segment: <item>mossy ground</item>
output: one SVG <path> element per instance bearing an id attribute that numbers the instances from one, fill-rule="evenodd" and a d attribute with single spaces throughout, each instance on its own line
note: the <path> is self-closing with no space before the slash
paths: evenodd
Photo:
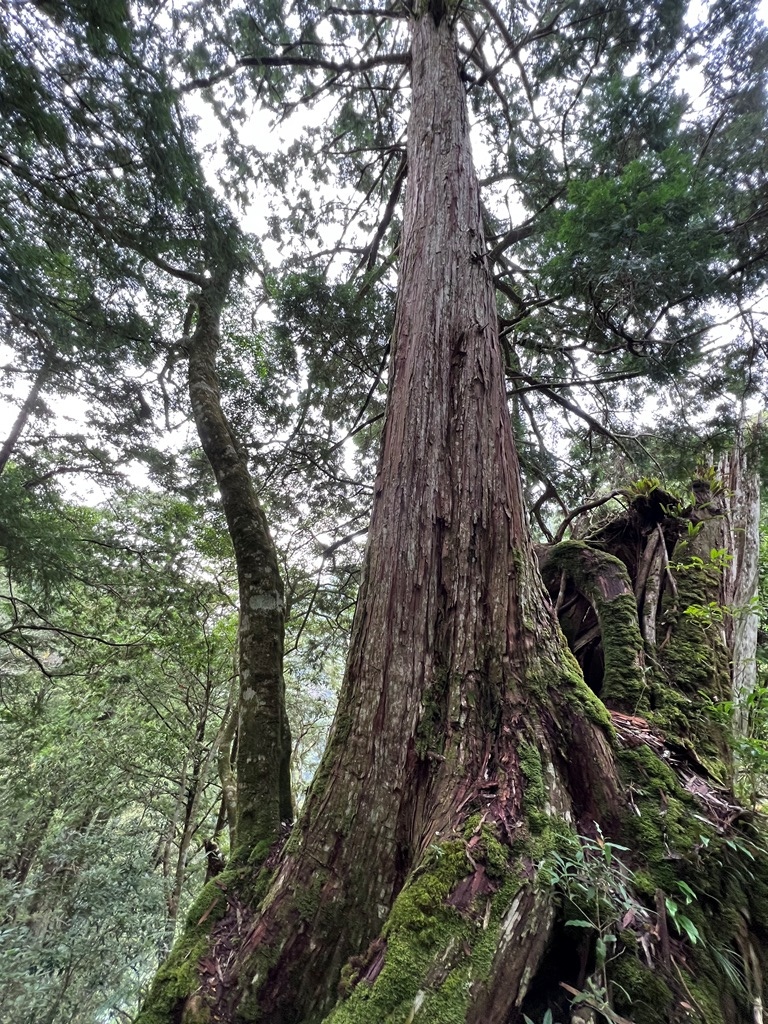
<path id="1" fill-rule="evenodd" d="M 673 992 L 657 972 L 650 968 L 633 954 L 626 952 L 611 964 L 612 993 L 616 1010 L 621 1014 L 630 1018 L 634 1024 L 659 1024 L 670 1019 L 674 998 Z"/>

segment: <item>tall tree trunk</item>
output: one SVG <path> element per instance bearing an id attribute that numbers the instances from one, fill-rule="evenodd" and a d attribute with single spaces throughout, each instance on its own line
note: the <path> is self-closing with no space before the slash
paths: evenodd
<path id="1" fill-rule="evenodd" d="M 620 648 L 612 658 L 603 703 L 588 689 L 544 593 L 528 533 L 507 406 L 491 275 L 486 265 L 477 180 L 472 166 L 466 107 L 450 20 L 437 0 L 412 23 L 412 105 L 402 257 L 388 406 L 362 583 L 339 706 L 324 757 L 300 819 L 287 843 L 247 873 L 222 875 L 193 910 L 184 954 L 155 987 L 140 1024 L 208 1019 L 283 1024 L 376 1024 L 380 1022 L 518 1024 L 549 1009 L 562 1020 L 570 993 L 583 989 L 585 1021 L 605 1005 L 614 1024 L 625 1020 L 610 1007 L 605 939 L 626 935 L 618 994 L 652 1007 L 639 1024 L 688 1020 L 724 1024 L 716 980 L 696 988 L 694 955 L 678 959 L 663 916 L 684 856 L 686 882 L 705 842 L 715 849 L 715 830 L 689 808 L 695 791 L 703 801 L 715 790 L 686 762 L 683 782 L 668 764 L 664 737 L 634 711 L 650 707 L 643 642 L 626 564 L 597 553 L 571 551 L 570 572 L 587 578 L 601 627 Z M 643 867 L 642 896 L 623 906 L 610 935 L 601 926 L 577 943 L 558 911 L 558 889 L 539 862 L 570 864 L 578 877 L 609 861 L 604 836 L 629 839 L 637 865 Z M 751 931 L 768 923 L 768 915 L 740 888 L 734 918 L 760 974 Z M 656 950 L 663 932 L 661 982 L 637 951 Z M 642 897 L 661 908 L 657 922 Z"/>
<path id="2" fill-rule="evenodd" d="M 389 401 L 362 584 L 340 704 L 324 760 L 270 894 L 270 907 L 253 927 L 239 971 L 238 1000 L 258 999 L 260 1021 L 317 1021 L 334 1005 L 340 971 L 351 955 L 362 955 L 379 934 L 397 896 L 432 847 L 481 817 L 509 843 L 518 832 L 533 787 L 544 811 L 572 816 L 569 774 L 578 776 L 587 816 L 613 796 L 614 783 L 603 728 L 580 712 L 586 695 L 543 594 L 528 534 L 507 404 L 491 274 L 486 263 L 477 179 L 472 165 L 465 100 L 450 23 L 435 10 L 414 23 L 407 193 Z M 514 1005 L 546 945 L 553 914 L 540 914 L 530 950 L 510 943 L 505 960 L 505 1005 Z M 530 929 L 530 912 L 538 898 L 528 880 L 520 879 L 517 911 L 505 925 L 507 936 Z M 259 968 L 264 945 L 290 921 L 275 965 L 267 972 Z M 590 751 L 589 759 L 566 761 L 557 751 L 565 735 Z M 487 1018 L 499 995 L 479 988 L 466 997 Z M 533 714 L 532 693 L 546 700 L 547 715 Z"/>
<path id="3" fill-rule="evenodd" d="M 203 448 L 215 474 L 237 565 L 239 589 L 239 675 L 236 846 L 247 854 L 260 843 L 268 847 L 279 835 L 281 822 L 292 821 L 293 811 L 290 783 L 290 731 L 286 713 L 283 668 L 284 605 L 283 590 L 275 548 L 248 469 L 247 458 L 231 430 L 223 411 L 216 368 L 221 314 L 230 280 L 215 278 L 202 289 L 197 301 L 197 324 L 189 342 L 189 387 L 193 413 Z"/>

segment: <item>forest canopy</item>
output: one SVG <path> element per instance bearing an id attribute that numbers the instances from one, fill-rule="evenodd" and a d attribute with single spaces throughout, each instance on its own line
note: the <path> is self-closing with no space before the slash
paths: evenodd
<path id="1" fill-rule="evenodd" d="M 768 964 L 768 883 L 763 812 L 766 771 L 766 537 L 759 501 L 765 474 L 768 28 L 757 3 L 432 0 L 365 6 L 237 0 L 19 0 L 0 9 L 0 266 L 4 423 L 0 447 L 0 1003 L 18 1022 L 361 1022 L 751 1022 L 762 1020 Z"/>

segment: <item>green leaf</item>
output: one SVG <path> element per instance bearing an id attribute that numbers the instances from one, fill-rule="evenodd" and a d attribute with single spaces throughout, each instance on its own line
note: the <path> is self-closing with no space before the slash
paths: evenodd
<path id="1" fill-rule="evenodd" d="M 677 881 L 677 886 L 686 897 L 686 902 L 690 904 L 693 901 L 697 899 L 696 893 L 691 888 L 688 884 L 683 881 Z"/>
<path id="2" fill-rule="evenodd" d="M 685 932 L 692 944 L 696 944 L 701 938 L 699 931 L 693 922 L 685 915 L 679 914 L 674 918 L 674 922 L 679 931 Z"/>

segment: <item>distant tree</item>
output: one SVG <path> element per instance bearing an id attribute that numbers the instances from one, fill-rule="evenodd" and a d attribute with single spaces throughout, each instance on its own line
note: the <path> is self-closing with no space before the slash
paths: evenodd
<path id="1" fill-rule="evenodd" d="M 231 714 L 235 617 L 231 597 L 221 588 L 220 563 L 200 551 L 199 508 L 149 495 L 135 495 L 109 513 L 10 488 L 18 474 L 12 466 L 0 481 L 4 543 L 0 613 L 3 717 L 0 726 L 3 828 L 1 837 L 3 1006 L 19 1020 L 85 1020 L 136 1002 L 142 979 L 173 934 L 176 916 L 202 878 L 202 843 L 214 830 L 220 795 L 216 782 L 217 740 Z"/>
<path id="2" fill-rule="evenodd" d="M 252 262 L 248 242 L 206 184 L 191 139 L 190 123 L 179 108 L 171 86 L 162 37 L 157 42 L 153 22 L 160 11 L 150 4 L 141 8 L 142 18 L 134 22 L 125 3 L 114 3 L 105 12 L 93 6 L 60 5 L 49 11 L 22 8 L 4 15 L 8 115 L 3 187 L 14 240 L 8 251 L 3 301 L 22 361 L 27 353 L 39 371 L 4 448 L 5 464 L 13 453 L 20 463 L 35 450 L 18 442 L 45 388 L 59 395 L 77 391 L 99 405 L 97 435 L 108 435 L 99 451 L 85 444 L 86 461 L 56 465 L 49 472 L 94 471 L 94 461 L 113 475 L 115 457 L 143 456 L 153 468 L 164 461 L 147 445 L 136 445 L 135 428 L 150 419 L 153 411 L 136 378 L 152 375 L 168 416 L 172 402 L 167 387 L 174 364 L 182 361 L 195 426 L 218 483 L 238 571 L 240 597 L 238 731 L 237 818 L 242 841 L 275 836 L 293 812 L 289 784 L 290 737 L 285 708 L 282 668 L 284 601 L 276 551 L 250 475 L 247 452 L 232 434 L 221 403 L 216 364 L 220 319 L 234 279 L 242 278 Z M 156 318 L 151 325 L 140 312 L 144 308 Z M 66 344 L 58 344 L 56 331 L 66 336 Z"/>

